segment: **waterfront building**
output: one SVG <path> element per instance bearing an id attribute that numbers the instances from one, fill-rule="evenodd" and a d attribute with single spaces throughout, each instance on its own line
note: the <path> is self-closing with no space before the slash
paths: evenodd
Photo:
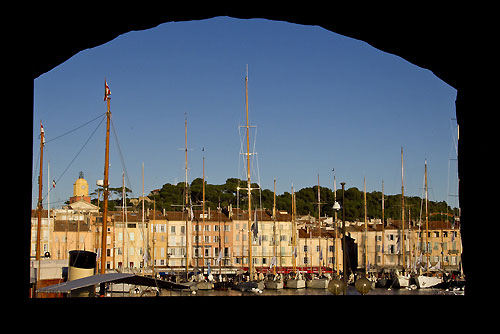
<path id="1" fill-rule="evenodd" d="M 204 213 L 200 210 L 194 210 L 193 215 L 192 229 L 190 233 L 192 242 L 192 258 L 190 262 L 190 266 L 207 274 L 209 265 L 212 272 L 219 273 L 219 268 L 221 273 L 227 273 L 229 268 L 233 265 L 231 254 L 233 247 L 233 233 L 232 223 L 227 215 L 221 209 L 214 211 L 209 208 Z"/>
<path id="2" fill-rule="evenodd" d="M 320 265 L 322 273 L 342 271 L 343 266 L 342 249 L 342 237 L 340 224 L 335 225 L 332 218 L 321 217 L 322 224 L 321 234 L 316 221 L 318 220 L 310 216 L 304 216 L 298 230 L 297 265 L 300 271 L 318 273 Z"/>
<path id="3" fill-rule="evenodd" d="M 152 268 L 157 272 L 186 272 L 186 252 L 190 271 L 198 270 L 207 273 L 209 265 L 213 273 L 234 273 L 248 270 L 248 211 L 231 208 L 214 210 L 175 211 L 155 211 L 147 209 L 142 217 L 142 211 L 109 211 L 107 227 L 106 269 L 111 270 L 150 273 Z M 388 219 L 383 227 L 380 220 L 369 220 L 366 232 L 364 222 L 346 222 L 346 236 L 353 239 L 355 263 L 359 271 L 402 270 L 404 261 L 406 268 L 412 268 L 418 263 L 427 265 L 432 269 L 459 270 L 462 249 L 459 220 L 447 221 L 429 221 L 427 233 L 425 222 L 407 221 L 402 236 L 401 221 Z M 318 228 L 317 219 L 309 215 L 297 217 L 296 253 L 293 246 L 293 222 L 289 212 L 277 210 L 275 218 L 271 210 L 257 209 L 256 213 L 258 226 L 256 235 L 252 234 L 252 255 L 254 267 L 261 272 L 271 272 L 275 266 L 279 272 L 293 271 L 294 258 L 298 271 L 318 272 L 320 265 L 322 272 L 342 271 L 343 267 L 341 222 L 334 223 L 331 217 L 321 217 L 321 234 Z M 74 192 L 69 204 L 58 209 L 42 211 L 41 239 L 42 261 L 67 261 L 71 250 L 89 250 L 95 252 L 100 258 L 102 217 L 98 207 L 90 203 L 87 190 L 88 186 L 81 172 L 73 188 Z M 31 242 L 30 255 L 33 260 L 36 255 L 37 216 L 36 210 L 32 210 L 31 221 Z M 39 265 L 32 260 L 31 267 Z M 255 215 L 251 221 L 255 224 Z"/>
<path id="4" fill-rule="evenodd" d="M 415 221 L 405 222 L 405 232 L 403 236 L 400 220 L 389 219 L 383 229 L 380 221 L 369 221 L 368 226 L 367 237 L 365 238 L 364 222 L 351 222 L 347 228 L 348 235 L 354 239 L 357 245 L 358 263 L 358 270 L 363 270 L 368 265 L 368 271 L 375 272 L 382 269 L 391 270 L 396 269 L 403 270 L 403 262 L 407 270 L 421 265 L 426 265 L 428 252 L 429 256 L 429 269 L 434 270 L 442 269 L 449 270 L 459 270 L 461 247 L 461 238 L 459 224 L 459 220 L 452 221 L 429 221 L 427 240 L 427 248 L 425 235 L 426 231 L 425 222 L 420 223 Z M 365 263 L 365 240 L 367 240 L 367 263 Z M 404 237 L 404 251 L 402 250 Z"/>
<path id="5" fill-rule="evenodd" d="M 292 240 L 293 226 L 291 216 L 287 211 L 276 211 L 276 216 L 274 219 L 272 210 L 259 209 L 252 212 L 256 214 L 257 224 L 257 234 L 252 233 L 252 257 L 254 266 L 257 271 L 267 272 L 273 270 L 275 266 L 278 271 L 290 271 L 293 264 L 293 249 Z M 233 256 L 235 267 L 244 271 L 248 270 L 248 210 L 232 209 L 232 221 L 234 228 L 233 234 L 234 238 L 233 249 Z M 255 215 L 252 219 L 252 224 L 255 224 Z"/>

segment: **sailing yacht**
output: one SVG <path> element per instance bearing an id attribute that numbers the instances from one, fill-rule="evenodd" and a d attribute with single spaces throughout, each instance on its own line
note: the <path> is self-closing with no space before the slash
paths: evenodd
<path id="1" fill-rule="evenodd" d="M 265 288 L 270 289 L 276 290 L 283 289 L 284 287 L 284 282 L 282 274 L 275 274 L 267 279 L 266 281 L 265 279 Z"/>
<path id="2" fill-rule="evenodd" d="M 311 279 L 306 281 L 306 288 L 323 289 L 327 289 L 330 280 L 329 277 L 322 275 L 321 270 L 322 259 L 321 240 L 321 214 L 320 205 L 322 204 L 320 201 L 320 192 L 319 173 L 318 175 L 318 191 L 317 189 L 318 195 L 318 216 L 319 248 L 320 252 L 319 257 L 319 261 L 318 276 L 314 276 L 311 272 Z"/>
<path id="3" fill-rule="evenodd" d="M 276 240 L 277 240 L 276 235 L 276 179 L 274 179 L 274 183 L 273 206 L 273 235 L 272 239 L 274 255 L 271 261 L 271 266 L 273 267 L 273 271 L 274 275 L 270 276 L 270 274 L 265 281 L 265 287 L 271 289 L 277 290 L 279 289 L 283 289 L 284 285 L 283 279 L 282 275 L 276 272 L 277 263 Z"/>
<path id="4" fill-rule="evenodd" d="M 442 278 L 430 275 L 432 274 L 429 271 L 429 256 L 428 243 L 426 239 L 426 267 L 427 269 L 425 273 L 418 275 L 417 280 L 416 279 L 418 288 L 430 288 L 442 282 Z M 425 159 L 425 198 L 426 220 L 426 238 L 427 240 L 428 232 L 428 197 L 427 174 L 427 162 Z"/>
<path id="5" fill-rule="evenodd" d="M 296 206 L 294 189 L 292 184 L 292 212 L 293 232 L 292 236 L 293 258 L 293 272 L 288 274 L 285 282 L 284 287 L 290 289 L 301 289 L 306 287 L 306 283 L 301 274 L 296 272 L 296 259 L 298 255 L 297 253 L 296 236 L 297 238 L 296 219 L 295 221 L 296 215 Z"/>

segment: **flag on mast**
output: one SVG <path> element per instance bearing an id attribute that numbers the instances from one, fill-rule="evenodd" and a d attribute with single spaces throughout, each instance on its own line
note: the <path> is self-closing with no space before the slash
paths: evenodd
<path id="1" fill-rule="evenodd" d="M 106 81 L 106 78 L 105 81 L 105 90 L 104 101 L 107 101 L 105 100 L 110 99 L 111 92 Z"/>
<path id="2" fill-rule="evenodd" d="M 40 137 L 43 133 L 44 136 L 44 130 L 41 120 L 40 122 Z M 43 138 L 43 144 L 45 144 L 45 135 Z"/>

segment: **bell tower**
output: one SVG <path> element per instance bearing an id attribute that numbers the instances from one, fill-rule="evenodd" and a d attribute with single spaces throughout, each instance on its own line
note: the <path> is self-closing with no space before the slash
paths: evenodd
<path id="1" fill-rule="evenodd" d="M 73 185 L 73 195 L 70 199 L 70 203 L 72 203 L 83 199 L 85 201 L 89 203 L 90 203 L 90 198 L 89 194 L 88 183 L 84 178 L 83 172 L 81 171 L 80 170 L 79 177 Z"/>

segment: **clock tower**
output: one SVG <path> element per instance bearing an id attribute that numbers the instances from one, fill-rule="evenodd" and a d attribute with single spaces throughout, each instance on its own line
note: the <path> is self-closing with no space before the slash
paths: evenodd
<path id="1" fill-rule="evenodd" d="M 76 181 L 73 186 L 73 195 L 70 199 L 70 203 L 77 202 L 75 201 L 83 200 L 89 203 L 90 203 L 90 199 L 88 186 L 88 182 L 84 179 L 83 172 L 79 172 L 79 177 Z"/>

